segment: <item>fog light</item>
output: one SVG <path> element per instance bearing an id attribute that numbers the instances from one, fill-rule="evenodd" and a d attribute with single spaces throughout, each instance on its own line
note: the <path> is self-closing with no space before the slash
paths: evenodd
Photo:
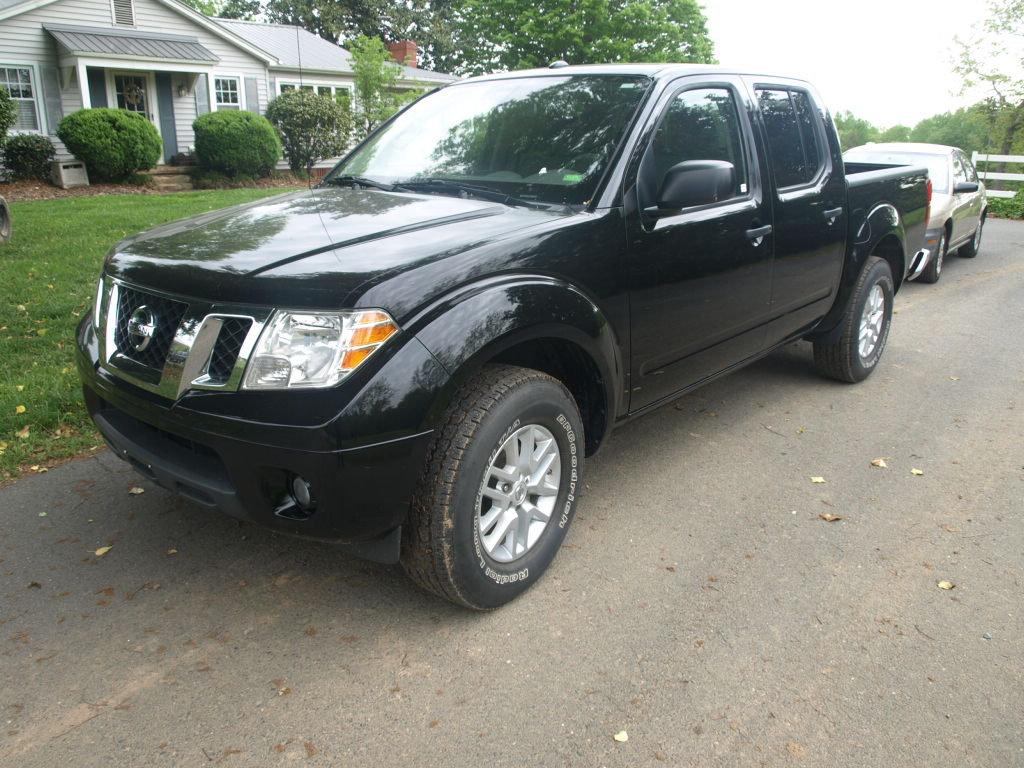
<path id="1" fill-rule="evenodd" d="M 306 480 L 297 475 L 292 478 L 290 485 L 291 496 L 298 506 L 304 510 L 308 510 L 312 508 L 313 504 L 313 499 L 310 485 Z"/>

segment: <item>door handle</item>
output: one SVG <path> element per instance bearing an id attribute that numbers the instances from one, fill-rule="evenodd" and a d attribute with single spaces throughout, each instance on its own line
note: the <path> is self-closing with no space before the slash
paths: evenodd
<path id="1" fill-rule="evenodd" d="M 772 224 L 766 225 L 746 230 L 746 235 L 755 247 L 759 246 L 765 237 L 771 233 L 773 229 Z"/>
<path id="2" fill-rule="evenodd" d="M 843 213 L 843 208 L 841 207 L 825 210 L 823 213 L 824 218 L 826 219 L 829 226 L 835 223 L 836 219 Z"/>

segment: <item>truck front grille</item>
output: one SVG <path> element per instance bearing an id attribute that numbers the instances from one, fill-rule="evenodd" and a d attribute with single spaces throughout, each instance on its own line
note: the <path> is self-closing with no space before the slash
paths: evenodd
<path id="1" fill-rule="evenodd" d="M 212 352 L 207 372 L 210 383 L 225 383 L 229 380 L 242 347 L 253 321 L 248 318 L 238 318 L 230 317 L 224 319 L 222 327 Z"/>
<path id="2" fill-rule="evenodd" d="M 188 306 L 187 304 L 120 285 L 117 294 L 116 321 L 113 340 L 118 353 L 142 365 L 157 371 L 162 370 L 175 335 Z M 145 348 L 140 350 L 136 348 L 137 341 L 133 339 L 129 331 L 129 321 L 140 308 L 147 308 L 152 316 L 154 328 L 153 336 Z"/>

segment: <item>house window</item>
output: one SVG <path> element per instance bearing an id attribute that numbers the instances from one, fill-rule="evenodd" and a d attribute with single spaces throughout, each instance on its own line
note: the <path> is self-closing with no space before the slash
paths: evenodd
<path id="1" fill-rule="evenodd" d="M 239 110 L 241 107 L 239 91 L 239 83 L 238 78 L 228 77 L 215 77 L 215 84 L 216 105 L 218 110 Z"/>
<path id="2" fill-rule="evenodd" d="M 135 24 L 133 0 L 112 0 L 113 19 L 115 25 L 128 26 L 134 26 Z"/>
<path id="3" fill-rule="evenodd" d="M 16 131 L 40 131 L 40 124 L 34 84 L 32 78 L 32 69 L 28 67 L 16 67 L 0 65 L 0 88 L 6 89 L 10 95 L 16 107 L 16 118 L 12 129 Z"/>
<path id="4" fill-rule="evenodd" d="M 282 84 L 280 87 L 280 93 L 284 93 L 295 90 L 297 86 L 290 84 Z"/>

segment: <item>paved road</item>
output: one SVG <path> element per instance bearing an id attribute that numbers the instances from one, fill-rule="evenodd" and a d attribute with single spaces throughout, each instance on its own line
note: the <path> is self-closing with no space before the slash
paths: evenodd
<path id="1" fill-rule="evenodd" d="M 107 453 L 0 490 L 0 764 L 7 766 L 269 766 L 293 763 L 338 766 L 892 766 L 1022 766 L 1024 758 L 1024 225 L 993 221 L 977 260 L 951 259 L 938 286 L 910 285 L 898 296 L 896 320 L 882 368 L 866 383 L 853 388 L 815 378 L 808 345 L 797 345 L 621 430 L 589 468 L 589 487 L 564 550 L 543 582 L 525 598 L 494 614 L 470 615 L 417 592 L 396 569 L 348 559 L 319 544 L 297 541 L 205 513 L 140 480 Z"/>

